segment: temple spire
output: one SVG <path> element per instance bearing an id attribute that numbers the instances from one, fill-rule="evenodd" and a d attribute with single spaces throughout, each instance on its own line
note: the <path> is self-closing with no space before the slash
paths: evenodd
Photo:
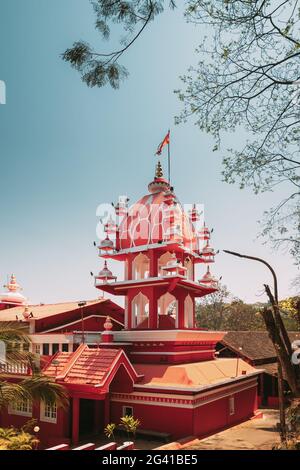
<path id="1" fill-rule="evenodd" d="M 160 162 L 159 160 L 156 166 L 155 178 L 162 178 L 163 176 L 163 172 L 162 167 Z"/>
<path id="2" fill-rule="evenodd" d="M 156 165 L 155 174 L 154 180 L 148 185 L 148 189 L 150 193 L 154 193 L 159 192 L 161 191 L 166 192 L 170 190 L 170 186 L 168 181 L 164 178 L 162 166 L 160 161 L 158 161 Z"/>

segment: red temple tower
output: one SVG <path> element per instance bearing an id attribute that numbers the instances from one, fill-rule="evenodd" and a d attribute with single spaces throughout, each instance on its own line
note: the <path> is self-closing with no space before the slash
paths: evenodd
<path id="1" fill-rule="evenodd" d="M 195 328 L 195 299 L 217 291 L 217 282 L 208 271 L 200 281 L 195 280 L 195 265 L 199 263 L 209 264 L 214 262 L 214 250 L 209 246 L 210 233 L 206 226 L 198 233 L 194 225 L 200 217 L 195 205 L 189 214 L 185 213 L 172 188 L 163 176 L 160 163 L 158 163 L 154 180 L 148 186 L 149 193 L 132 206 L 128 212 L 123 210 L 123 219 L 118 228 L 111 223 L 106 225 L 107 237 L 99 244 L 100 257 L 123 261 L 125 266 L 124 281 L 118 281 L 108 269 L 106 260 L 103 269 L 96 278 L 96 287 L 102 290 L 118 296 L 125 296 L 126 300 L 125 324 L 127 330 L 186 330 Z M 115 231 L 116 235 L 114 243 L 108 236 Z M 204 245 L 201 249 L 201 241 Z"/>

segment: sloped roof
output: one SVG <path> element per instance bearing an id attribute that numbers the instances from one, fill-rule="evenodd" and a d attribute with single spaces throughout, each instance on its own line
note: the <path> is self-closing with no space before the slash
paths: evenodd
<path id="1" fill-rule="evenodd" d="M 251 361 L 276 358 L 276 354 L 272 343 L 266 331 L 229 331 L 221 341 L 222 345 L 227 347 L 242 356 L 251 360 Z M 300 338 L 300 332 L 288 332 L 291 341 L 293 341 Z"/>
<path id="2" fill-rule="evenodd" d="M 223 358 L 214 360 L 186 364 L 174 365 L 159 365 L 135 364 L 135 370 L 141 375 L 145 375 L 141 383 L 150 387 L 153 386 L 166 386 L 182 388 L 191 387 L 203 387 L 220 383 L 238 377 L 244 377 L 243 371 L 247 375 L 258 371 L 249 364 L 242 360 L 237 361 L 235 358 Z"/>
<path id="3" fill-rule="evenodd" d="M 35 305 L 29 306 L 29 312 L 33 314 L 32 320 L 40 320 L 51 317 L 57 316 L 65 313 L 74 311 L 78 310 L 79 312 L 78 302 L 66 302 L 62 303 L 50 304 L 45 304 Z M 0 322 L 15 322 L 17 316 L 19 321 L 21 320 L 25 323 L 29 322 L 23 318 L 24 306 L 20 306 L 9 309 L 0 310 Z M 105 307 L 108 315 L 116 311 L 123 311 L 123 308 L 113 302 L 109 299 L 97 299 L 95 300 L 87 301 L 85 307 L 84 305 L 83 310 L 93 305 L 106 304 Z"/>
<path id="4" fill-rule="evenodd" d="M 43 372 L 50 377 L 54 377 L 60 382 L 72 384 L 93 385 L 91 386 L 99 385 L 104 386 L 116 363 L 122 356 L 126 357 L 122 349 L 118 349 L 90 348 L 86 345 L 81 345 L 75 352 L 71 353 L 60 352 L 56 354 L 44 369 Z M 127 360 L 134 375 L 137 377 L 136 372 Z"/>
<path id="5" fill-rule="evenodd" d="M 35 305 L 29 306 L 29 311 L 33 313 L 33 319 L 40 319 L 70 311 L 79 309 L 78 302 L 63 302 L 65 303 L 45 304 Z M 23 318 L 24 306 L 20 306 L 9 309 L 0 310 L 0 321 L 15 321 L 17 315 L 21 321 Z M 88 301 L 86 306 L 94 305 L 95 304 L 104 302 L 108 299 L 102 299 L 96 300 Z"/>

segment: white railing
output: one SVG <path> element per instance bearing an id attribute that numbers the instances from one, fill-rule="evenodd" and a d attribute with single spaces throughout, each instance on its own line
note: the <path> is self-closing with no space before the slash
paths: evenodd
<path id="1" fill-rule="evenodd" d="M 15 363 L 8 363 L 0 362 L 0 372 L 4 373 L 13 374 L 20 374 L 24 375 L 25 373 L 27 376 L 28 372 L 28 364 L 26 363 L 21 362 Z"/>

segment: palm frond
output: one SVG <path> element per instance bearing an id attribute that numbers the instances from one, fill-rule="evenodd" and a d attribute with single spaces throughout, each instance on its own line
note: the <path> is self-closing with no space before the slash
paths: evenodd
<path id="1" fill-rule="evenodd" d="M 0 382 L 0 409 L 19 402 L 29 400 L 33 402 L 36 401 L 40 401 L 51 404 L 56 404 L 65 408 L 68 402 L 67 392 L 62 386 L 56 383 L 49 377 L 40 375 L 36 375 L 25 379 L 19 383 Z"/>
<path id="2" fill-rule="evenodd" d="M 32 401 L 39 400 L 45 403 L 54 404 L 56 403 L 58 407 L 59 406 L 65 407 L 68 402 L 68 396 L 65 388 L 59 384 L 58 384 L 51 378 L 44 375 L 39 374 L 31 376 L 25 379 L 19 384 L 25 392 L 29 394 Z"/>
<path id="3" fill-rule="evenodd" d="M 5 322 L 0 322 L 0 341 L 2 341 L 6 344 L 19 343 L 25 343 L 29 344 L 30 343 L 30 339 L 27 332 L 25 326 L 21 325 L 16 326 L 16 324 L 12 322 L 4 323 Z"/>
<path id="4" fill-rule="evenodd" d="M 0 409 L 19 402 L 31 399 L 30 394 L 26 388 L 20 384 L 16 383 L 12 383 L 3 381 L 0 381 Z"/>

